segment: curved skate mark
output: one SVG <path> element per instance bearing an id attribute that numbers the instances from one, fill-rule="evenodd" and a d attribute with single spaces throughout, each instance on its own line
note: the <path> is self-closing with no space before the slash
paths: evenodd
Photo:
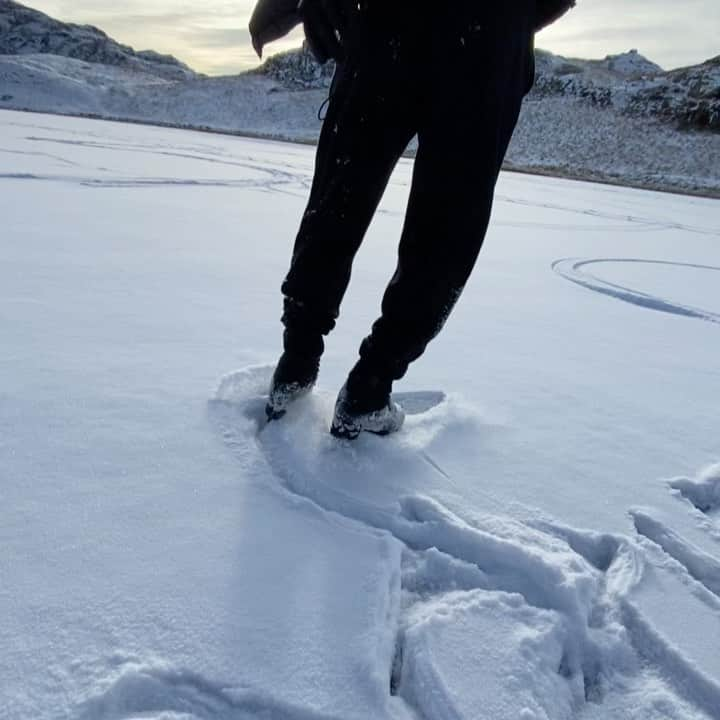
<path id="1" fill-rule="evenodd" d="M 720 561 L 711 555 L 687 540 L 644 511 L 635 510 L 630 512 L 637 532 L 657 544 L 669 555 L 682 565 L 692 577 L 711 592 L 720 598 Z"/>
<path id="2" fill-rule="evenodd" d="M 97 142 L 82 140 L 71 140 L 46 137 L 26 136 L 25 140 L 37 142 L 45 142 L 109 150 L 117 150 L 186 159 L 241 168 L 268 175 L 274 180 L 283 183 L 306 181 L 305 175 L 280 169 L 281 163 L 274 167 L 270 163 L 253 162 L 248 159 L 232 159 L 209 156 L 205 148 L 195 151 L 182 152 L 174 146 L 167 146 L 172 149 L 164 149 L 163 146 L 109 141 Z M 292 167 L 285 163 L 284 167 Z"/>
<path id="3" fill-rule="evenodd" d="M 240 188 L 253 188 L 277 191 L 279 182 L 274 181 L 265 182 L 249 179 L 241 179 L 237 180 L 225 179 L 220 180 L 210 179 L 143 178 L 115 179 L 100 179 L 95 177 L 62 175 L 41 175 L 30 173 L 0 173 L 0 179 L 23 180 L 76 184 L 81 186 L 104 189 L 109 188 L 136 188 L 159 187 L 217 187 Z"/>
<path id="4" fill-rule="evenodd" d="M 566 258 L 558 260 L 552 263 L 552 269 L 561 276 L 570 281 L 593 291 L 645 308 L 690 318 L 699 319 L 715 323 L 720 323 L 720 314 L 698 308 L 683 305 L 655 296 L 609 282 L 581 270 L 584 266 L 602 263 L 639 263 L 693 268 L 720 272 L 720 267 L 667 261 L 621 258 L 591 259 Z"/>
<path id="5" fill-rule="evenodd" d="M 576 206 L 534 201 L 507 196 L 497 195 L 498 200 L 511 204 L 566 212 L 604 220 L 610 220 L 642 226 L 647 229 L 658 230 L 678 230 L 703 235 L 720 236 L 720 229 L 708 228 L 680 223 L 616 212 L 601 211 L 594 209 L 580 208 Z M 596 229 L 604 229 L 604 226 L 597 225 Z"/>
<path id="6" fill-rule="evenodd" d="M 630 226 L 623 224 L 606 224 L 600 225 L 596 224 L 568 223 L 556 223 L 528 221 L 510 221 L 496 220 L 494 224 L 496 227 L 519 228 L 523 229 L 527 228 L 579 232 L 596 232 L 600 231 L 605 233 L 614 231 L 641 233 L 655 232 L 657 228 L 654 224 L 648 223 L 635 223 Z"/>
<path id="7" fill-rule="evenodd" d="M 66 165 L 80 167 L 80 164 L 58 155 L 37 151 L 29 151 L 17 150 L 6 148 L 0 148 L 0 153 L 34 157 L 41 157 L 51 159 Z"/>
<path id="8" fill-rule="evenodd" d="M 633 603 L 625 603 L 623 615 L 623 623 L 627 629 L 633 646 L 643 660 L 656 668 L 660 675 L 677 693 L 681 697 L 692 706 L 698 707 L 706 713 L 708 718 L 718 718 L 717 709 L 720 705 L 720 686 L 699 667 L 690 661 L 666 638 L 656 628 Z"/>
<path id="9" fill-rule="evenodd" d="M 642 546 L 646 561 L 643 576 L 632 592 L 620 599 L 621 621 L 640 660 L 653 665 L 664 681 L 689 703 L 704 710 L 709 717 L 717 718 L 720 705 L 720 657 L 717 652 L 720 642 L 720 600 L 691 578 L 683 566 L 664 552 L 659 546 L 651 542 Z"/>
<path id="10" fill-rule="evenodd" d="M 80 720 L 119 720 L 156 715 L 174 717 L 178 714 L 188 720 L 252 720 L 259 717 L 275 720 L 291 717 L 298 720 L 317 720 L 317 713 L 288 706 L 274 698 L 242 687 L 228 687 L 192 671 L 175 667 L 161 660 L 142 661 L 137 659 L 127 659 L 119 663 L 93 695 L 80 704 L 74 717 Z"/>

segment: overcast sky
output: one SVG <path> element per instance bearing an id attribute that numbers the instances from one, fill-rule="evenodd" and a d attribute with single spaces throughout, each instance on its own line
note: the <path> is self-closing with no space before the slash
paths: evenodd
<path id="1" fill-rule="evenodd" d="M 210 74 L 227 74 L 255 66 L 258 62 L 250 46 L 247 25 L 255 0 L 120 0 L 29 0 L 23 3 L 61 20 L 96 25 L 116 39 L 139 49 L 152 49 L 174 55 L 195 69 Z M 578 6 L 564 19 L 538 36 L 537 45 L 556 53 L 574 57 L 597 58 L 635 48 L 667 69 L 699 62 L 720 54 L 720 0 L 578 0 Z M 302 39 L 298 30 L 290 36 L 266 49 L 271 53 L 299 45 Z"/>

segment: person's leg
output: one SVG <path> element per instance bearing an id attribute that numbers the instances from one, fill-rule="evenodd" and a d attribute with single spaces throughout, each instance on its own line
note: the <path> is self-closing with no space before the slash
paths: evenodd
<path id="1" fill-rule="evenodd" d="M 417 112 L 412 109 L 406 80 L 408 68 L 399 58 L 392 57 L 391 28 L 375 26 L 374 22 L 363 17 L 359 22 L 358 33 L 345 61 L 338 69 L 320 139 L 311 193 L 295 243 L 290 269 L 282 285 L 284 299 L 284 352 L 278 364 L 270 392 L 269 417 L 281 415 L 289 400 L 314 383 L 324 345 L 323 338 L 334 326 L 342 298 L 349 282 L 353 260 L 381 198 L 393 169 L 415 131 L 414 122 Z"/>
<path id="2" fill-rule="evenodd" d="M 436 29 L 429 39 L 428 62 L 424 69 L 429 74 L 418 134 L 419 142 L 410 198 L 400 245 L 397 268 L 383 298 L 382 314 L 361 346 L 361 358 L 348 381 L 351 387 L 355 378 L 359 394 L 369 374 L 386 379 L 385 388 L 405 374 L 409 363 L 418 358 L 443 325 L 463 289 L 477 257 L 488 226 L 496 180 L 519 113 L 522 99 L 532 84 L 533 60 L 532 22 L 535 0 L 515 0 L 511 3 L 490 5 L 465 0 L 439 8 Z"/>
<path id="3" fill-rule="evenodd" d="M 340 303 L 349 282 L 352 262 L 373 216 L 394 167 L 415 131 L 406 99 L 402 97 L 403 83 L 390 68 L 384 68 L 371 47 L 367 47 L 359 58 L 349 58 L 338 71 L 339 75 L 330 100 L 319 143 L 311 193 L 295 242 L 290 269 L 282 285 L 282 291 L 285 297 L 308 308 L 309 313 L 316 315 L 324 332 L 331 330 L 339 311 Z"/>

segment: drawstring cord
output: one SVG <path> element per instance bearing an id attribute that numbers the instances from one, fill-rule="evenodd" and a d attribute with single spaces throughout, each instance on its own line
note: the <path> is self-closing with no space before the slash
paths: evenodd
<path id="1" fill-rule="evenodd" d="M 329 104 L 332 97 L 332 92 L 330 92 L 320 106 L 317 113 L 317 117 L 319 121 L 323 122 L 327 114 L 323 114 L 323 109 L 324 111 Z"/>
<path id="2" fill-rule="evenodd" d="M 341 72 L 341 63 L 336 61 L 336 65 L 332 80 L 328 91 L 328 95 L 319 107 L 317 114 L 318 120 L 322 122 L 327 115 L 322 113 L 327 107 L 331 101 L 335 93 L 340 72 Z"/>

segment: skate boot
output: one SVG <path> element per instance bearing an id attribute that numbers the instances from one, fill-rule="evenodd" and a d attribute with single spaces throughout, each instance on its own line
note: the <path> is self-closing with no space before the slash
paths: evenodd
<path id="1" fill-rule="evenodd" d="M 286 350 L 280 357 L 271 382 L 266 410 L 267 420 L 275 420 L 281 418 L 285 414 L 290 403 L 307 394 L 312 390 L 318 376 L 320 357 L 313 355 L 299 355 Z"/>
<path id="2" fill-rule="evenodd" d="M 356 366 L 338 395 L 331 427 L 331 434 L 337 438 L 354 439 L 362 432 L 368 432 L 379 435 L 385 435 L 398 431 L 403 425 L 405 414 L 401 407 L 391 399 L 391 389 L 392 381 L 387 381 L 375 375 L 364 373 Z"/>

